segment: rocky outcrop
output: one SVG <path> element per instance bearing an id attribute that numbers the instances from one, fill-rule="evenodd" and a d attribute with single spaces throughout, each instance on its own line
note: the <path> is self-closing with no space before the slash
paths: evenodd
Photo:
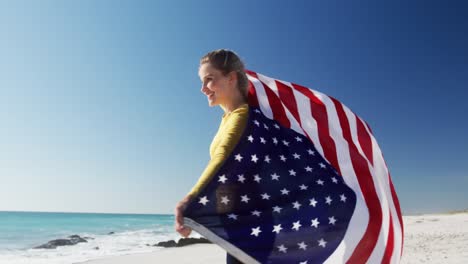
<path id="1" fill-rule="evenodd" d="M 177 246 L 180 247 L 194 244 L 198 244 L 203 243 L 201 244 L 206 244 L 213 243 L 205 238 L 183 238 L 178 241 Z"/>
<path id="2" fill-rule="evenodd" d="M 173 247 L 177 247 L 177 242 L 176 242 L 173 240 L 168 240 L 170 241 L 166 241 L 160 242 L 152 246 L 167 247 L 165 248 Z"/>
<path id="3" fill-rule="evenodd" d="M 65 239 L 60 239 L 52 240 L 44 244 L 33 248 L 36 249 L 54 249 L 58 247 L 59 246 L 68 246 L 75 245 L 79 243 L 83 243 L 87 242 L 87 240 L 77 235 L 72 235 Z"/>
<path id="4" fill-rule="evenodd" d="M 177 242 L 176 242 L 173 240 L 166 241 L 160 242 L 152 246 L 167 247 L 165 248 L 174 247 L 180 247 L 194 244 L 205 243 L 213 243 L 205 238 L 182 238 Z"/>

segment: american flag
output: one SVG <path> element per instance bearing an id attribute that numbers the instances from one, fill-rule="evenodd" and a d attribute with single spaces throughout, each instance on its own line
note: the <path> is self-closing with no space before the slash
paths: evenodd
<path id="1" fill-rule="evenodd" d="M 398 199 L 382 153 L 368 124 L 336 99 L 314 90 L 292 83 L 274 79 L 252 71 L 246 71 L 249 79 L 249 116 L 246 128 L 238 144 L 217 173 L 185 210 L 185 224 L 223 248 L 238 259 L 246 263 L 400 263 L 403 243 L 403 223 Z"/>

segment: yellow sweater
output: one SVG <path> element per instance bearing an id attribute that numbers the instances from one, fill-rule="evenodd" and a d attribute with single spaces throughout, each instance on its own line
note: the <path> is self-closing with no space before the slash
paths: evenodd
<path id="1" fill-rule="evenodd" d="M 213 139 L 210 148 L 210 161 L 196 184 L 189 193 L 192 197 L 195 197 L 214 175 L 214 173 L 220 169 L 226 159 L 231 153 L 237 144 L 245 129 L 248 118 L 248 104 L 244 104 L 239 107 L 230 113 L 223 115 L 220 126 L 217 133 Z"/>

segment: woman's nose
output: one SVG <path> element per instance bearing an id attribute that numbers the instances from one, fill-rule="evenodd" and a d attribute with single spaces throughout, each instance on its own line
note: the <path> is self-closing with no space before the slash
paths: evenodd
<path id="1" fill-rule="evenodd" d="M 201 92 L 205 94 L 206 94 L 207 89 L 208 89 L 205 84 L 202 84 L 201 88 Z"/>

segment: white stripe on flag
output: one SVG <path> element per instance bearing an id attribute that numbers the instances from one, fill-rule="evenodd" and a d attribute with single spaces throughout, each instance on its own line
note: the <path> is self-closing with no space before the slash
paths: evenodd
<path id="1" fill-rule="evenodd" d="M 390 209 L 390 213 L 392 216 L 393 229 L 394 245 L 391 263 L 399 263 L 401 255 L 401 249 L 400 245 L 402 244 L 402 229 L 396 207 L 393 200 L 391 192 L 390 184 L 389 180 L 388 169 L 385 164 L 382 153 L 374 136 L 369 133 L 372 141 L 372 145 L 373 153 L 374 167 L 377 176 L 378 174 L 382 179 L 384 183 L 384 188 L 386 197 L 388 197 L 388 201 Z"/>
<path id="2" fill-rule="evenodd" d="M 265 116 L 271 119 L 273 119 L 273 114 L 269 105 L 268 99 L 262 83 L 256 78 L 252 77 L 253 76 L 248 75 L 248 79 L 251 81 L 254 86 L 259 104 L 259 106 L 261 110 Z"/>
<path id="3" fill-rule="evenodd" d="M 312 116 L 311 112 L 310 99 L 294 89 L 293 90 L 294 95 L 298 106 L 298 111 L 302 127 L 312 141 L 312 142 L 319 153 L 323 158 L 323 149 L 320 143 L 318 135 L 318 126 L 316 120 Z M 287 85 L 290 86 L 292 85 Z"/>
<path id="4" fill-rule="evenodd" d="M 275 80 L 272 79 L 263 75 L 257 73 L 257 75 L 261 81 L 267 85 L 276 95 L 279 101 L 281 101 L 283 109 L 284 109 L 287 117 L 290 122 L 291 126 L 291 129 L 302 135 L 304 135 L 303 129 L 300 126 L 298 122 L 291 113 L 289 109 L 284 105 L 280 99 L 278 89 L 276 85 Z"/>
<path id="5" fill-rule="evenodd" d="M 340 124 L 335 106 L 328 96 L 315 91 L 313 91 L 314 95 L 324 103 L 328 115 L 330 135 L 335 142 L 338 160 L 342 176 L 345 182 L 356 194 L 356 207 L 348 226 L 348 228 L 343 239 L 333 254 L 327 259 L 325 263 L 344 263 L 351 255 L 364 234 L 369 220 L 369 213 L 357 179 L 356 174 L 353 168 L 350 155 L 349 146 L 347 142 L 343 137 L 343 133 Z"/>
<path id="6" fill-rule="evenodd" d="M 381 183 L 381 179 L 379 179 L 379 175 L 375 175 L 375 171 L 367 158 L 364 153 L 358 139 L 357 128 L 357 119 L 355 114 L 348 108 L 342 104 L 345 112 L 350 124 L 350 128 L 352 139 L 355 144 L 360 155 L 367 161 L 367 165 L 371 174 L 375 189 L 377 195 L 379 200 L 379 204 L 382 210 L 382 223 L 377 241 L 368 260 L 369 263 L 381 263 L 384 255 L 388 236 L 389 226 L 389 213 L 388 202 L 383 192 L 383 187 Z"/>

